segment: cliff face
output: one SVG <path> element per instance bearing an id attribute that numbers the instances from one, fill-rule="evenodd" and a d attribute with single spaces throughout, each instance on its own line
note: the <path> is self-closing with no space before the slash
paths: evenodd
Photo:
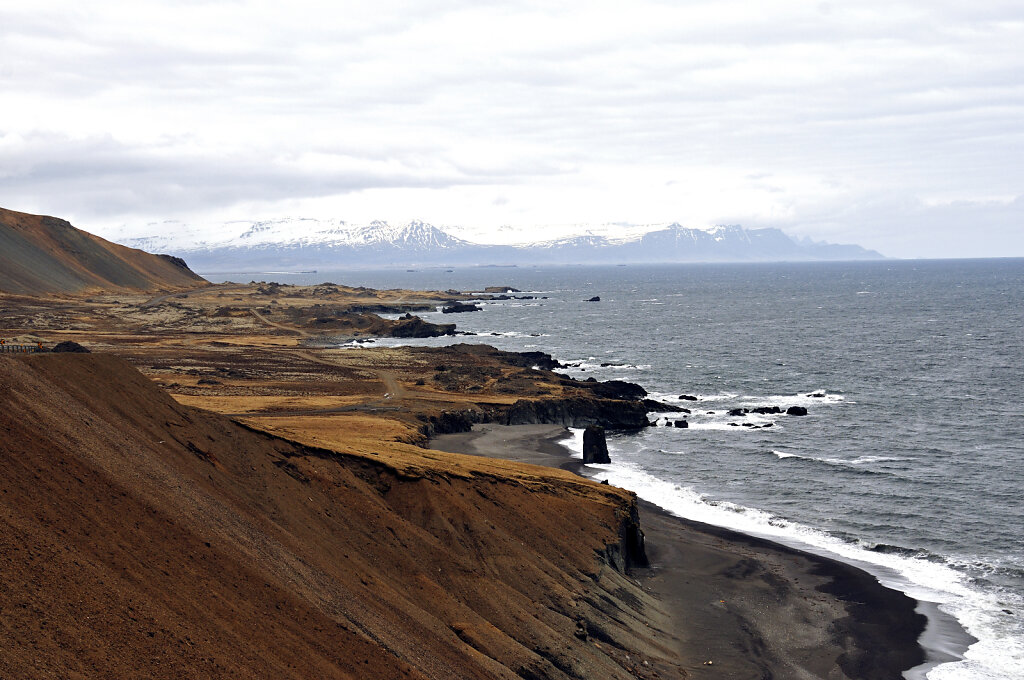
<path id="1" fill-rule="evenodd" d="M 0 292 L 28 295 L 52 293 L 70 293 L 93 290 L 171 290 L 201 285 L 205 280 L 192 272 L 181 258 L 154 255 L 112 243 L 74 227 L 66 221 L 52 217 L 26 214 L 0 208 Z"/>
<path id="2" fill-rule="evenodd" d="M 449 454 L 343 455 L 269 436 L 209 412 L 181 406 L 125 362 L 108 355 L 0 356 L 0 433 L 0 509 L 6 528 L 0 535 L 0 611 L 0 677 L 102 676 L 284 678 L 628 678 L 679 673 L 649 597 L 621 572 L 644 559 L 634 497 L 557 470 Z"/>

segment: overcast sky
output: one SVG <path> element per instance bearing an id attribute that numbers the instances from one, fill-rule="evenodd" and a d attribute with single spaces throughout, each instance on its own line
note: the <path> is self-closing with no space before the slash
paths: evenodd
<path id="1" fill-rule="evenodd" d="M 0 0 L 0 207 L 61 216 L 94 233 L 157 220 L 200 221 L 298 216 L 400 222 L 412 219 L 483 230 L 511 224 L 531 234 L 539 225 L 679 222 L 689 227 L 722 223 L 779 227 L 794 236 L 865 245 L 891 256 L 1024 256 L 1024 7 L 1020 0 L 916 0 L 645 2 L 311 2 L 304 1 L 32 2 Z"/>

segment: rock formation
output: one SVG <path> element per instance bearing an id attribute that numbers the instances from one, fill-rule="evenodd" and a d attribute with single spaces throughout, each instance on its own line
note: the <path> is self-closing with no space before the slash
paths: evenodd
<path id="1" fill-rule="evenodd" d="M 594 463 L 601 464 L 606 464 L 611 462 L 608 451 L 604 428 L 598 425 L 590 425 L 585 428 L 583 435 L 583 462 L 586 464 Z"/>

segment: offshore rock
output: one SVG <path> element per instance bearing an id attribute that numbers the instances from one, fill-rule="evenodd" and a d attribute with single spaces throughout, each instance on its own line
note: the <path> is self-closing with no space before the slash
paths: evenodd
<path id="1" fill-rule="evenodd" d="M 480 307 L 474 304 L 469 304 L 457 302 L 455 302 L 442 308 L 441 312 L 445 314 L 481 311 Z"/>
<path id="2" fill-rule="evenodd" d="M 583 435 L 583 462 L 586 464 L 594 463 L 601 464 L 606 464 L 611 462 L 608 452 L 604 428 L 598 425 L 590 425 L 585 428 Z"/>
<path id="3" fill-rule="evenodd" d="M 805 416 L 809 414 L 806 408 L 801 406 L 790 406 L 786 411 L 786 415 L 797 416 Z"/>

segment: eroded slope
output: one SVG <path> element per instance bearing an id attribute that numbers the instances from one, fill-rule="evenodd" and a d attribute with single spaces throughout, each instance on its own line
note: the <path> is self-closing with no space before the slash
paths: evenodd
<path id="1" fill-rule="evenodd" d="M 556 471 L 417 449 L 343 455 L 271 437 L 209 412 L 180 405 L 125 362 L 103 354 L 0 357 L 0 514 L 5 528 L 0 540 L 0 677 L 10 677 L 513 678 L 676 677 L 670 636 L 657 630 L 661 615 L 647 595 L 619 570 L 636 514 L 631 494 Z"/>
<path id="2" fill-rule="evenodd" d="M 76 228 L 64 220 L 52 217 L 26 214 L 0 208 L 0 291 L 21 295 L 41 295 L 49 293 L 73 293 L 96 290 L 134 290 L 147 291 L 179 289 L 203 284 L 204 280 L 192 272 L 181 259 L 151 254 L 112 243 Z"/>

